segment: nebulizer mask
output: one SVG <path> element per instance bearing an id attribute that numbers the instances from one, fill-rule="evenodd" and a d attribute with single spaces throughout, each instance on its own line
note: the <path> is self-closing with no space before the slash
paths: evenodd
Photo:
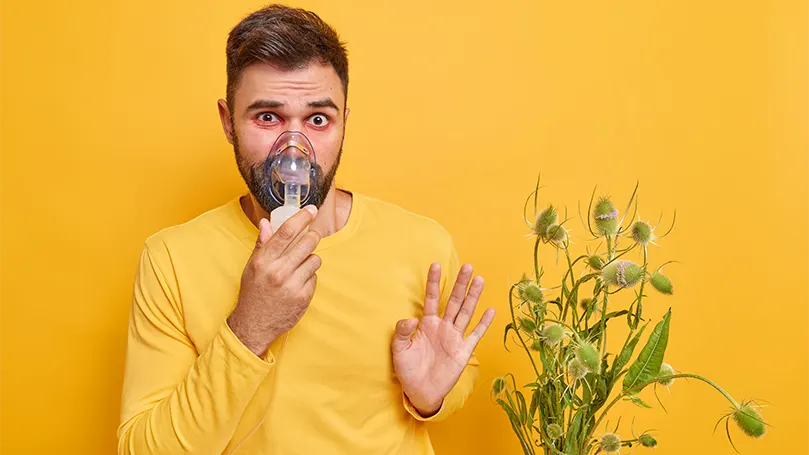
<path id="1" fill-rule="evenodd" d="M 315 196 L 317 180 L 317 168 L 314 149 L 311 143 L 303 133 L 296 131 L 286 131 L 279 136 L 273 145 L 265 162 L 265 175 L 270 175 L 270 194 L 277 203 L 281 205 L 270 213 L 270 220 L 272 232 L 276 232 L 281 224 L 296 213 L 308 202 L 314 200 Z"/>

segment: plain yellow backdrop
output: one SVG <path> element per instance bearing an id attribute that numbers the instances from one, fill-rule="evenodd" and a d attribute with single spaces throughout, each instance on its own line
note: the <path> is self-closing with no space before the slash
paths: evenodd
<path id="1" fill-rule="evenodd" d="M 531 244 L 520 212 L 539 171 L 546 185 L 541 200 L 575 209 L 595 186 L 623 201 L 640 181 L 640 216 L 652 220 L 678 209 L 674 233 L 651 250 L 653 264 L 678 259 L 668 269 L 677 291 L 670 299 L 651 294 L 646 314 L 656 319 L 673 306 L 672 329 L 667 358 L 678 370 L 707 375 L 739 399 L 758 398 L 771 402 L 762 414 L 774 426 L 762 440 L 752 441 L 732 429 L 743 454 L 807 454 L 809 394 L 808 223 L 807 5 L 801 1 L 488 1 L 333 2 L 302 1 L 338 29 L 350 49 L 349 125 L 338 183 L 437 219 L 454 235 L 460 254 L 488 280 L 482 305 L 497 307 L 500 316 L 477 351 L 483 366 L 475 394 L 462 412 L 431 430 L 439 454 L 517 454 L 519 448 L 504 415 L 488 398 L 491 378 L 512 370 L 524 384 L 532 380 L 526 360 L 515 350 L 507 354 L 502 345 L 509 283 L 531 268 Z M 250 1 L 83 1 L 61 2 L 3 1 L 0 18 L 2 63 L 1 200 L 2 209 L 1 448 L 3 454 L 113 454 L 131 287 L 142 241 L 150 234 L 225 202 L 244 189 L 217 117 L 216 101 L 225 91 L 224 45 L 229 28 L 262 3 Z M 719 395 L 702 383 L 679 381 L 662 396 L 668 410 L 621 407 L 623 436 L 634 414 L 636 431 L 656 427 L 660 445 L 656 453 L 733 454 L 721 431 L 711 435 L 713 424 L 729 407 Z M 572 220 L 574 252 L 587 246 L 580 222 Z M 552 272 L 555 257 L 546 253 L 542 261 Z"/>

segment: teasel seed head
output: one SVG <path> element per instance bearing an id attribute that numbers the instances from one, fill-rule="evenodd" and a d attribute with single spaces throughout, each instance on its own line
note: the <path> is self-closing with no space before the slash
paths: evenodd
<path id="1" fill-rule="evenodd" d="M 656 439 L 650 434 L 644 433 L 638 437 L 638 441 L 643 447 L 653 448 L 657 447 L 658 443 Z"/>
<path id="2" fill-rule="evenodd" d="M 549 346 L 555 346 L 559 344 L 563 340 L 565 333 L 563 326 L 554 322 L 543 327 L 541 334 L 542 341 Z"/>
<path id="3" fill-rule="evenodd" d="M 613 235 L 617 233 L 618 229 L 618 211 L 608 197 L 601 197 L 595 206 L 592 214 L 594 219 L 597 231 L 602 235 Z"/>
<path id="4" fill-rule="evenodd" d="M 598 373 L 600 370 L 600 358 L 599 353 L 596 347 L 590 343 L 586 342 L 582 342 L 575 348 L 575 358 L 591 372 Z"/>
<path id="5" fill-rule="evenodd" d="M 673 285 L 670 279 L 659 271 L 653 274 L 649 280 L 650 284 L 659 292 L 663 294 L 669 295 L 673 295 Z"/>
<path id="6" fill-rule="evenodd" d="M 663 362 L 657 375 L 658 377 L 669 376 L 675 374 L 674 368 L 670 364 Z M 671 386 L 674 382 L 676 378 L 669 378 L 665 379 L 658 380 L 658 383 L 662 385 L 667 387 Z"/>
<path id="7" fill-rule="evenodd" d="M 590 255 L 587 259 L 587 263 L 592 269 L 596 270 L 600 270 L 604 267 L 604 262 L 600 255 Z"/>
<path id="8" fill-rule="evenodd" d="M 546 426 L 546 431 L 548 438 L 552 441 L 559 439 L 563 433 L 563 429 L 559 424 L 555 423 L 551 423 Z"/>
<path id="9" fill-rule="evenodd" d="M 644 269 L 633 262 L 628 260 L 618 260 L 610 263 L 602 269 L 602 278 L 605 283 L 609 285 L 616 285 L 623 288 L 629 288 L 639 283 L 644 278 Z"/>
<path id="10" fill-rule="evenodd" d="M 605 433 L 601 438 L 599 442 L 601 449 L 608 454 L 619 453 L 621 445 L 621 439 L 614 433 Z"/>
<path id="11" fill-rule="evenodd" d="M 752 405 L 751 402 L 743 402 L 733 413 L 733 419 L 742 431 L 749 436 L 756 438 L 763 436 L 766 432 L 766 424 L 758 411 L 756 406 Z"/>
<path id="12" fill-rule="evenodd" d="M 537 215 L 534 226 L 534 230 L 535 234 L 542 238 L 546 238 L 548 227 L 558 223 L 558 215 L 556 209 L 550 204 L 546 209 L 543 210 Z"/>
<path id="13" fill-rule="evenodd" d="M 646 245 L 654 239 L 653 232 L 652 228 L 647 222 L 638 220 L 632 224 L 630 230 L 631 234 L 631 238 L 637 243 L 642 245 Z"/>

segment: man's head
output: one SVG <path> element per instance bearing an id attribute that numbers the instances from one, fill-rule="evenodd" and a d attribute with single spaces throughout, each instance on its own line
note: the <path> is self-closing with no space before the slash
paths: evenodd
<path id="1" fill-rule="evenodd" d="M 228 140 L 233 146 L 239 170 L 252 194 L 265 211 L 270 212 L 278 206 L 268 192 L 269 176 L 264 173 L 264 164 L 271 146 L 282 132 L 290 130 L 302 131 L 309 139 L 315 150 L 318 167 L 318 182 L 312 202 L 320 206 L 331 187 L 339 164 L 348 112 L 346 105 L 348 82 L 347 51 L 335 31 L 312 12 L 272 4 L 244 18 L 230 33 L 227 44 L 227 99 L 218 101 L 220 118 Z"/>

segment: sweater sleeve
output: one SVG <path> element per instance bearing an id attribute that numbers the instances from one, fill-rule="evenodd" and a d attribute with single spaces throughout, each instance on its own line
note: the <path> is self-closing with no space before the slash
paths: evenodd
<path id="1" fill-rule="evenodd" d="M 445 397 L 438 411 L 429 417 L 422 416 L 403 392 L 404 408 L 418 421 L 439 421 L 446 418 L 461 408 L 472 393 L 478 373 L 479 362 L 474 352 L 457 382 Z M 459 255 L 450 237 L 449 246 L 449 253 L 447 257 L 442 263 L 441 294 L 439 314 L 443 316 L 448 301 L 460 268 Z M 474 318 L 470 326 L 474 327 Z"/>
<path id="2" fill-rule="evenodd" d="M 120 423 L 118 433 L 118 454 L 220 454 L 228 444 L 248 403 L 263 380 L 273 367 L 275 360 L 269 352 L 264 360 L 256 356 L 240 342 L 224 321 L 210 343 L 199 353 L 186 332 L 178 289 L 173 273 L 166 274 L 159 266 L 147 243 L 142 253 L 134 287 L 129 324 Z"/>

